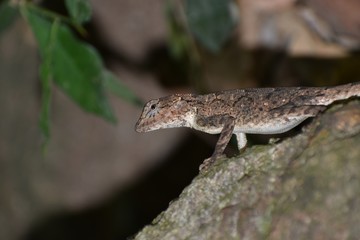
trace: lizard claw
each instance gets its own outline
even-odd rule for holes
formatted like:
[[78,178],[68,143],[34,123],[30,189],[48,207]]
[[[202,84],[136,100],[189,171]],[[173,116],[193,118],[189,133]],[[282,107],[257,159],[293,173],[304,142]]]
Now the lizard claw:
[[215,162],[216,160],[220,158],[225,157],[225,156],[226,155],[222,154],[218,156],[212,156],[204,160],[202,164],[200,165],[199,170],[200,172],[204,172],[208,170]]
[[211,165],[215,162],[215,158],[214,160],[211,156],[210,158],[205,159],[201,165],[200,164],[199,170],[200,172],[207,171]]

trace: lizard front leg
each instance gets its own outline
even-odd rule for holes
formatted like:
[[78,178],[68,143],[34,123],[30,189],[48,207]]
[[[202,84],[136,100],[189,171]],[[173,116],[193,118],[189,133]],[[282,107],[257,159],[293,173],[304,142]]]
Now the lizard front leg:
[[226,117],[222,131],[216,145],[214,152],[210,158],[206,159],[205,160],[200,166],[199,170],[202,171],[208,169],[216,160],[218,158],[222,155],[224,151],[232,136],[235,124],[235,118],[228,116],[230,117]]

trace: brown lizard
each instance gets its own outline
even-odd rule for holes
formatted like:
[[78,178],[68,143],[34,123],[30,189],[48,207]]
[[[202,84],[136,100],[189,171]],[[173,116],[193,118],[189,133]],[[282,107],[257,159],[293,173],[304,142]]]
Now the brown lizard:
[[200,170],[208,168],[215,160],[221,156],[233,134],[235,134],[238,142],[238,149],[241,151],[247,144],[246,133],[257,134],[275,134],[285,132],[293,128],[309,117],[313,117],[325,109],[327,105],[339,100],[347,99],[354,96],[360,96],[360,82],[353,83],[332,87],[293,87],[271,88],[254,88],[223,91],[204,95],[188,94],[176,94],[164,97],[147,102],[137,123],[135,128],[137,132],[146,132],[164,128],[188,127],[211,134],[220,134],[214,153],[200,166]]

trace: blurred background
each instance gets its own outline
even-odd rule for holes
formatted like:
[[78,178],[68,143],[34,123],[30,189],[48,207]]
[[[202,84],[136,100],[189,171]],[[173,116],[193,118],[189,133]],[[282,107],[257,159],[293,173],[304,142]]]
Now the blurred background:
[[[52,240],[63,239],[125,239],[133,236],[167,207],[198,173],[198,167],[212,152],[218,137],[185,129],[171,129],[139,134],[133,130],[145,101],[174,93],[205,93],[235,88],[279,86],[328,86],[359,81],[360,71],[359,45],[360,41],[360,2],[356,0],[272,0],[151,0],[87,0],[70,1],[51,0],[45,1],[0,1],[0,239]],[[87,81],[73,85],[74,76],[92,76],[97,65],[102,73],[109,71],[116,77],[111,80],[101,75],[88,90]],[[250,136],[250,144],[265,144],[270,137]],[[237,154],[235,141],[226,149],[229,156]],[[99,96],[93,105],[89,104],[92,94]],[[86,44],[86,54],[82,55],[82,44]],[[80,65],[75,75],[72,65]]]

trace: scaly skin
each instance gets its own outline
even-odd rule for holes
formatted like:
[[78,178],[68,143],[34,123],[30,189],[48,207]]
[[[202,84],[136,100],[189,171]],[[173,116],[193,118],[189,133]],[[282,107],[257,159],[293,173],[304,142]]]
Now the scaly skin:
[[237,138],[239,151],[246,146],[246,133],[267,134],[283,133],[291,129],[299,124],[307,118],[315,116],[327,106],[335,101],[346,99],[356,96],[360,96],[360,82],[353,83],[332,87],[295,87],[273,88],[258,88],[242,89],[225,91],[203,95],[187,94],[176,94],[149,101],[145,106],[135,128],[137,132],[146,132],[164,128],[188,127],[211,134],[221,133],[212,156],[201,165],[200,169],[206,169],[222,154],[232,135],[235,134]]

